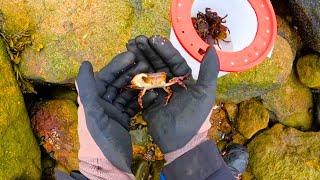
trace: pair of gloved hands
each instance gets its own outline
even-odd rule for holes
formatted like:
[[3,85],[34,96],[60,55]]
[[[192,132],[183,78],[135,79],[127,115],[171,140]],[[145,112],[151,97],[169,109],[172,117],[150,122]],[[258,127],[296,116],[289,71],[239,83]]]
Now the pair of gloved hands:
[[[140,73],[166,72],[169,78],[191,74],[191,70],[184,59],[169,41],[159,36],[154,36],[150,38],[144,36],[140,36],[128,42],[127,47],[128,51],[117,56],[105,67],[101,71],[94,75],[92,67],[89,62],[84,62],[81,66],[76,82],[77,89],[79,94],[78,100],[79,104],[79,123],[78,127],[80,142],[79,161],[80,159],[80,171],[90,179],[107,177],[111,179],[113,172],[114,177],[121,179],[116,171],[127,172],[123,177],[133,178],[131,172],[132,146],[128,127],[131,118],[140,111],[137,98],[138,91],[124,88],[129,85],[133,76]],[[199,76],[197,82],[191,78],[184,81],[187,86],[187,90],[178,86],[173,86],[173,96],[166,106],[165,99],[166,93],[161,90],[148,92],[144,97],[142,113],[144,118],[148,123],[148,130],[155,142],[160,148],[163,153],[168,154],[176,152],[182,149],[199,133],[204,132],[210,128],[210,124],[207,118],[215,101],[216,80],[219,70],[219,65],[216,53],[213,48],[209,48],[201,65]],[[90,172],[98,170],[99,174],[93,174]],[[182,150],[178,156],[184,153]]]

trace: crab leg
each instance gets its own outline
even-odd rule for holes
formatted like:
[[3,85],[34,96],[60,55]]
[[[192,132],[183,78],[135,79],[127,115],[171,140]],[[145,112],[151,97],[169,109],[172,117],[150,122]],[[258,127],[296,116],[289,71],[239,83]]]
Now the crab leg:
[[166,85],[166,86],[170,86],[174,84],[177,84],[181,86],[186,89],[187,89],[187,88],[183,81],[185,79],[189,76],[190,76],[190,74],[186,74],[186,75],[179,77],[175,77],[170,80],[169,81]]
[[148,89],[144,89],[139,93],[138,97],[138,101],[139,105],[141,108],[142,110],[143,108],[143,97],[145,94],[147,90]]
[[170,99],[171,98],[173,93],[172,92],[171,88],[169,87],[163,87],[163,88],[168,94],[165,99],[166,99],[166,105]]

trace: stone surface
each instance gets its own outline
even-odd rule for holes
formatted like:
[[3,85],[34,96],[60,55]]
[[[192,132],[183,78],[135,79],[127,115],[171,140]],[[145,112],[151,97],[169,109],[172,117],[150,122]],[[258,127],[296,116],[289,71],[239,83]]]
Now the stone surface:
[[279,16],[276,16],[277,21],[278,35],[279,35],[284,38],[288,41],[290,45],[294,55],[295,55],[297,51],[301,49],[302,45],[302,41],[300,36],[298,34],[296,30],[291,26],[290,25],[288,21],[283,18]]
[[217,99],[223,102],[227,102],[229,101],[238,103],[242,101],[251,99],[252,97],[256,97],[264,94],[279,87],[285,82],[291,71],[294,58],[291,48],[288,42],[282,37],[278,36],[274,47],[273,54],[271,58],[267,58],[263,63],[246,72],[231,73],[222,77],[218,79],[217,92]]
[[45,102],[41,103],[35,107],[33,111],[33,115],[31,121],[33,129],[35,133],[41,141],[41,143],[45,149],[49,154],[69,171],[76,170],[78,169],[78,157],[79,143],[77,129],[77,107],[73,101],[67,100],[52,100]]
[[319,56],[315,54],[309,54],[299,59],[297,65],[297,71],[301,82],[308,87],[313,88],[320,88],[320,56]]
[[141,0],[127,0],[123,1],[105,0],[92,0],[88,1],[66,0],[51,1],[47,0],[41,3],[37,0],[31,0],[27,1],[21,0],[5,0],[0,2],[0,7],[6,18],[6,33],[10,34],[19,32],[23,30],[28,30],[32,33],[33,45],[22,53],[23,59],[21,66],[21,71],[26,77],[31,79],[55,83],[72,83],[78,71],[79,66],[83,60],[90,60],[96,71],[103,67],[118,53],[125,50],[125,44],[131,38],[139,34],[147,34],[145,35],[157,34],[168,36],[170,30],[169,11],[171,0],[161,0],[157,1]]
[[305,130],[309,129],[311,127],[312,119],[312,115],[309,111],[312,107],[313,103],[312,102],[312,95],[311,91],[300,83],[292,72],[287,82],[283,86],[278,89],[272,91],[262,96],[263,103],[270,111],[274,112],[278,121],[283,124],[289,126]]
[[268,126],[269,118],[269,113],[267,109],[260,102],[253,100],[248,100],[250,101],[245,101],[241,103],[240,102],[239,115],[236,121],[236,126],[238,130],[245,138],[250,139],[254,134]]
[[[276,124],[275,126],[259,135],[248,144],[248,148],[250,156],[249,164],[249,168],[254,179],[262,180],[279,179],[293,179],[297,180],[312,179],[319,179],[320,175],[320,132],[302,132],[290,127],[288,128],[280,124]],[[250,177],[245,179],[251,179]]]
[[228,119],[232,122],[234,123],[236,118],[237,118],[238,114],[238,105],[234,103],[230,102],[225,103],[223,104],[223,108],[226,112],[228,116]]
[[318,0],[291,0],[287,2],[289,2],[289,6],[294,19],[297,23],[300,34],[303,39],[302,39],[306,45],[310,47],[319,52],[320,52],[320,1]]
[[30,126],[30,122],[22,95],[18,86],[8,57],[6,53],[4,45],[2,41],[0,41],[0,112],[0,138],[1,136],[0,145],[0,179],[40,179],[41,171],[40,152],[39,147],[33,134]]

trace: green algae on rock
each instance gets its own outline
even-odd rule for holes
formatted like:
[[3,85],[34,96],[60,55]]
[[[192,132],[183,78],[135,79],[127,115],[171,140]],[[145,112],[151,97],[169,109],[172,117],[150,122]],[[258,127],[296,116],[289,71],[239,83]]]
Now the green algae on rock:
[[319,56],[315,54],[309,54],[299,59],[297,65],[297,70],[299,77],[300,81],[305,85],[310,88],[316,88],[314,89],[320,88],[320,56]]
[[25,30],[32,32],[32,47],[26,49],[22,56],[23,61],[20,68],[23,75],[28,78],[35,80],[61,84],[68,83],[72,83],[75,76],[82,61],[90,59],[96,72],[107,64],[118,53],[125,50],[125,45],[130,38],[139,34],[143,34],[150,35],[155,33],[161,35],[168,36],[170,29],[169,12],[170,0],[151,1],[143,0],[127,0],[123,1],[105,0],[77,1],[73,0],[59,1],[45,1],[42,3],[36,0],[30,0],[28,1],[20,0],[12,1],[7,0],[0,2],[0,6],[7,20],[6,26],[7,26],[6,32],[13,34]]
[[23,97],[17,83],[5,48],[4,43],[0,40],[0,113],[0,134],[1,138],[0,145],[0,179],[40,179],[41,173],[40,150],[32,131],[29,120]]
[[282,37],[278,36],[275,45],[272,56],[271,58],[267,58],[263,63],[245,72],[230,73],[218,79],[217,92],[217,100],[224,102],[233,102],[238,103],[245,100],[248,100],[254,97],[260,96],[264,94],[281,86],[287,79],[291,71],[294,58],[291,48],[288,42]]
[[281,17],[280,16],[276,16],[277,21],[277,25],[278,35],[279,35],[288,41],[295,56],[296,52],[300,50],[302,46],[302,42],[301,38],[292,26],[290,26],[288,21],[287,21]]
[[248,100],[250,101],[245,101],[241,103],[240,102],[239,115],[236,121],[236,125],[238,130],[245,138],[250,139],[254,134],[268,126],[269,118],[269,113],[267,109],[260,102],[253,100]]
[[302,132],[290,127],[286,127],[280,124],[276,124],[271,129],[264,132],[253,139],[248,145],[248,150],[250,155],[249,162],[249,168],[254,179],[262,180],[279,179],[292,179],[296,180],[311,179],[319,179],[320,175],[320,132]]
[[283,124],[292,127],[298,128],[302,130],[306,130],[310,128],[312,123],[312,115],[309,111],[312,107],[313,103],[312,102],[312,95],[311,91],[300,83],[292,72],[288,80],[284,85],[277,89],[267,93],[261,97],[263,101],[264,106],[275,114],[278,121]]
[[79,143],[77,129],[77,107],[73,101],[69,100],[52,100],[45,102],[41,103],[35,107],[33,111],[33,115],[31,121],[33,129],[35,133],[41,141],[41,143],[45,149],[49,154],[69,171],[78,170],[78,157]]

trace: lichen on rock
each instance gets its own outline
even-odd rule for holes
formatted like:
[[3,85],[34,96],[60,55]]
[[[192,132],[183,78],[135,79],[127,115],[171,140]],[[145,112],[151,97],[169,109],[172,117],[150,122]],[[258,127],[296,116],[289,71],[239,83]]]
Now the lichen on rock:
[[217,99],[222,102],[233,102],[238,103],[245,100],[248,100],[254,97],[260,96],[264,94],[281,86],[287,79],[291,71],[294,58],[291,48],[288,42],[282,37],[278,36],[275,45],[272,56],[271,58],[267,58],[263,63],[245,72],[231,73],[222,77],[218,79],[217,92]]
[[23,97],[17,83],[3,42],[0,39],[0,113],[0,134],[1,138],[0,145],[0,179],[40,179],[41,172],[40,151],[38,145],[30,127],[30,123]]
[[31,121],[33,129],[40,141],[45,150],[57,161],[66,168],[69,172],[73,170],[78,170],[78,158],[79,142],[77,130],[77,118],[77,107],[73,101],[69,100],[51,100],[49,101],[43,102],[36,106],[33,110],[33,115]]
[[319,179],[320,175],[320,132],[302,132],[290,127],[286,127],[280,124],[276,124],[271,129],[264,132],[256,137],[248,144],[248,148],[250,156],[249,161],[249,166],[252,177],[246,177],[246,179],[257,179],[261,180],[280,179],[293,179],[297,180],[310,179]]
[[245,138],[250,139],[254,134],[268,126],[269,118],[269,113],[267,109],[259,102],[255,100],[250,100],[240,103],[239,114],[239,115],[236,121],[236,125],[238,130]]
[[320,56],[319,56],[315,54],[310,54],[300,58],[297,63],[297,70],[299,77],[300,81],[305,85],[310,88],[314,88],[316,89],[320,88]]
[[262,96],[261,97],[263,101],[264,106],[275,114],[278,121],[283,124],[289,126],[301,129],[302,130],[307,130],[311,127],[312,121],[312,115],[309,111],[312,107],[313,103],[312,102],[312,94],[310,90],[299,82],[293,73],[291,73],[290,77],[284,85],[277,89],[269,92]]

